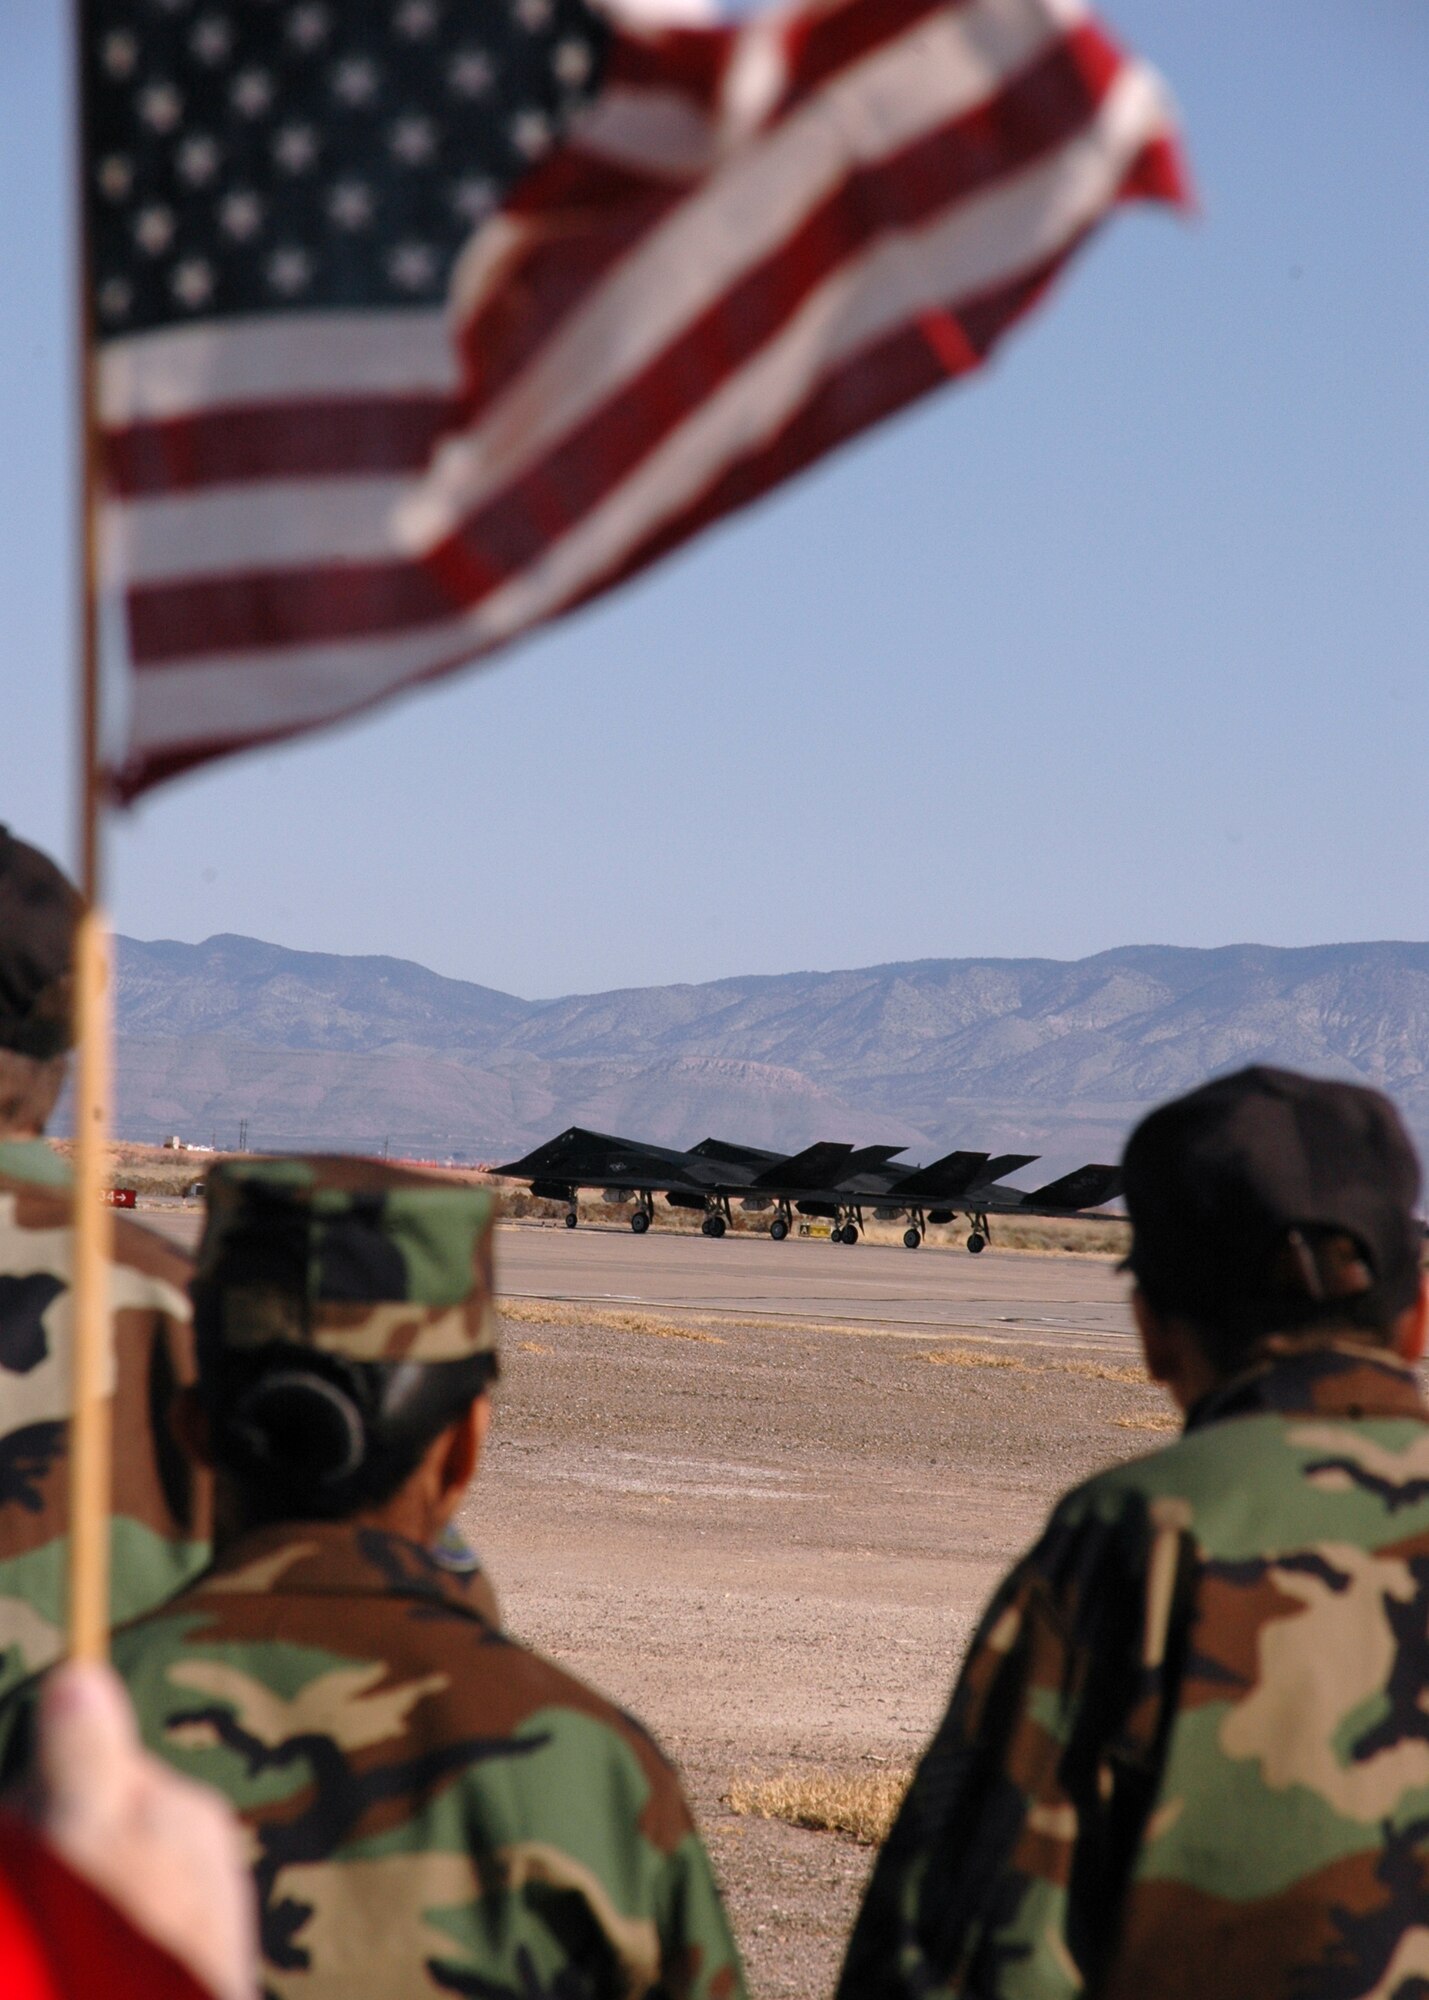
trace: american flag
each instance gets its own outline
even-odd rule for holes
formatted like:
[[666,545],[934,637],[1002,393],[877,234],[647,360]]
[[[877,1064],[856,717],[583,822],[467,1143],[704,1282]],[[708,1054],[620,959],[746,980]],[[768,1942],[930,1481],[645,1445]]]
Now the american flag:
[[108,580],[124,594],[131,698],[127,745],[111,780],[123,798],[208,759],[325,724],[480,657],[591,598],[938,383],[974,370],[1118,201],[1186,195],[1164,90],[1073,0],[823,0],[721,27],[636,31],[570,0],[84,0],[86,188]]

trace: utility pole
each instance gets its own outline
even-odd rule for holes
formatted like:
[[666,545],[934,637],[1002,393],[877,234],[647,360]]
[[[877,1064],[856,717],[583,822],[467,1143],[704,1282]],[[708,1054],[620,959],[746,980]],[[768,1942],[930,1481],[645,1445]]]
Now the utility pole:
[[240,1119],[239,1124],[238,1149],[239,1153],[246,1153],[248,1149],[248,1142],[249,1120],[245,1117]]

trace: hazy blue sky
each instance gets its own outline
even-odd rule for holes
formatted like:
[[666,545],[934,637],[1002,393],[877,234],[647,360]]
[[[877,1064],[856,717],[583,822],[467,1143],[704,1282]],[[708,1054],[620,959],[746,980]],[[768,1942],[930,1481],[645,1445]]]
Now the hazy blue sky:
[[[980,379],[925,404],[601,605],[493,666],[334,733],[168,787],[120,824],[111,845],[114,916],[128,933],[190,939],[230,929],[309,949],[391,953],[526,994],[965,953],[1072,956],[1126,942],[1303,942],[1427,935],[1425,764],[1429,722],[1429,390],[1426,386],[1429,17],[1422,0],[1199,0],[1195,6],[1119,0],[1110,18],[1168,76],[1183,108],[1205,213],[1189,226],[1141,208],[1112,223],[1042,314]],[[72,849],[63,87],[56,0],[3,0],[0,76],[0,589],[9,721],[0,732],[0,818],[63,853]]]

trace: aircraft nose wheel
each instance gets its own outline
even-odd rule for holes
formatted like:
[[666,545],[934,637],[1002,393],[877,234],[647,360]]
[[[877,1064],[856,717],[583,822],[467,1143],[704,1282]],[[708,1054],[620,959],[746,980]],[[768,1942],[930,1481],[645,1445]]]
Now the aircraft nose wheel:
[[967,1249],[970,1254],[978,1255],[986,1248],[987,1239],[981,1232],[974,1230],[969,1236],[967,1243]]
[[904,1246],[910,1250],[919,1248],[922,1241],[921,1232],[915,1227],[910,1227],[904,1232],[903,1239]]
[[769,1234],[771,1239],[777,1242],[782,1242],[787,1237],[789,1226],[785,1219],[779,1218],[770,1223]]
[[567,1229],[576,1229],[578,1222],[578,1217],[575,1209],[571,1209],[566,1212],[564,1219],[564,1224]]
[[719,1238],[724,1235],[726,1226],[723,1218],[716,1214],[706,1216],[701,1226],[702,1234],[712,1238]]
[[632,1215],[630,1225],[632,1232],[638,1235],[646,1233],[650,1226],[650,1216],[642,1210],[638,1210]]

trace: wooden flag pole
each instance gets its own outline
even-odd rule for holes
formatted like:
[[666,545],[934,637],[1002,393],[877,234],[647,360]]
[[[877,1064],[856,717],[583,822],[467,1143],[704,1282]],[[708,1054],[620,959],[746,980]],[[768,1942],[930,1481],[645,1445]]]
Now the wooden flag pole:
[[106,924],[98,905],[87,901],[76,942],[78,1057],[76,1112],[72,1413],[70,1437],[70,1520],[68,1572],[69,1653],[78,1659],[101,1660],[107,1652],[111,1478],[111,1384],[109,1282],[113,1228],[105,1187],[108,1150],[109,1020],[106,989]]
[[109,1520],[111,1503],[112,1411],[110,1304],[113,1216],[107,1201],[111,1028],[107,990],[107,927],[102,908],[102,833],[105,802],[101,766],[102,723],[98,633],[98,471],[84,166],[83,7],[77,4],[70,10],[74,40],[77,267],[76,359],[79,497],[79,869],[83,906],[75,948],[75,1036],[78,1055],[75,1098],[73,1352],[67,1624],[71,1657],[96,1661],[107,1653],[109,1614]]

